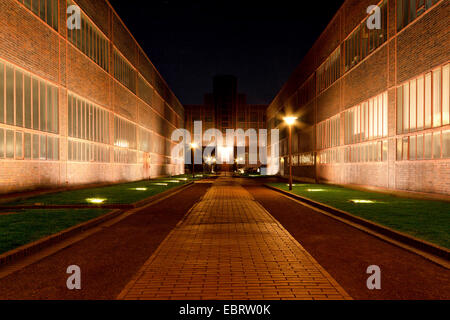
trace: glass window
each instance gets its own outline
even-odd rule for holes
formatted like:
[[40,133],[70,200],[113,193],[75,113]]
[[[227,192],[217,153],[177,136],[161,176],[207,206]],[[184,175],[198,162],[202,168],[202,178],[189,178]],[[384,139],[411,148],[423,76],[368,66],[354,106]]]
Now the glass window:
[[47,144],[46,141],[46,137],[45,135],[41,135],[40,138],[40,159],[42,160],[46,160],[47,153],[46,148]]
[[399,139],[397,139],[397,149],[396,147],[397,151],[397,161],[403,160],[402,159],[402,141],[399,137]]
[[4,131],[1,127],[0,130],[0,158],[4,158]]
[[410,120],[409,127],[411,131],[415,131],[416,127],[416,93],[417,95],[416,88],[416,79],[415,79],[410,82],[410,100],[409,98],[410,104]]
[[386,137],[387,137],[388,133],[388,96],[386,91],[384,94],[383,92],[383,136]]
[[15,109],[16,113],[15,118],[16,126],[18,126],[22,127],[23,125],[23,73],[17,70],[16,69],[15,80],[15,91],[16,95],[15,98],[16,102]]
[[449,100],[449,90],[450,85],[449,80],[449,74],[450,64],[448,64],[443,67],[442,86],[442,109],[443,109],[442,113],[443,117],[442,122],[443,120],[443,125],[446,125],[450,123],[450,119]]
[[430,133],[428,133],[424,135],[424,159],[431,159],[432,157],[432,134]]
[[23,157],[23,136],[22,132],[16,132],[15,150],[15,157],[18,159],[22,159]]
[[54,138],[50,136],[47,136],[47,159],[49,160],[53,160],[53,142]]
[[417,160],[422,160],[423,158],[423,135],[418,135],[417,138]]
[[73,135],[73,131],[72,114],[73,110],[72,103],[72,96],[70,95],[68,95],[68,136],[72,137]]
[[10,65],[6,65],[6,123],[10,125],[14,125],[14,70]]
[[408,147],[409,141],[409,137],[404,137],[402,140],[402,160],[408,160],[408,155],[409,151]]
[[40,130],[42,131],[46,131],[46,92],[45,83],[41,81],[39,81],[40,91],[40,113],[39,117],[40,121]]
[[37,135],[33,134],[33,159],[35,160],[39,159],[39,135]]
[[52,101],[53,117],[52,121],[53,127],[53,132],[56,133],[58,132],[59,128],[59,118],[58,120],[59,112],[59,107],[58,103],[59,99],[58,94],[58,88],[56,87],[52,87]]
[[403,129],[402,111],[403,109],[403,89],[401,86],[397,88],[397,134],[398,134],[402,133]]
[[388,140],[383,140],[382,145],[383,151],[382,149],[383,154],[382,157],[382,161],[387,161],[388,149]]
[[436,127],[441,126],[441,69],[437,69],[433,71],[433,127]]
[[449,130],[442,132],[442,154],[443,158],[450,158],[450,130]]
[[29,133],[25,133],[24,136],[24,158],[26,159],[30,159],[31,157],[31,134]]
[[409,129],[409,95],[410,97],[409,88],[409,83],[407,83],[403,85],[403,132],[407,132]]
[[412,136],[410,137],[409,146],[409,160],[415,160],[416,158],[416,136]]
[[433,157],[434,159],[438,159],[441,158],[441,133],[439,132],[434,132],[433,135]]
[[53,92],[50,85],[47,85],[47,97],[46,106],[47,108],[46,117],[47,131],[52,132],[54,132],[53,123],[53,108],[52,104],[53,98]]
[[25,73],[24,78],[24,109],[25,127],[27,128],[31,128],[31,79],[29,75]]
[[431,126],[431,118],[432,120],[431,113],[431,73],[429,73],[425,75],[425,113],[424,117],[425,123],[425,128],[430,128]]
[[14,158],[14,131],[8,130],[6,130],[6,158],[10,158],[10,159]]
[[0,123],[4,123],[5,119],[4,118],[4,64],[0,62]]
[[419,130],[423,129],[424,125],[424,77],[422,76],[417,79],[417,129]]

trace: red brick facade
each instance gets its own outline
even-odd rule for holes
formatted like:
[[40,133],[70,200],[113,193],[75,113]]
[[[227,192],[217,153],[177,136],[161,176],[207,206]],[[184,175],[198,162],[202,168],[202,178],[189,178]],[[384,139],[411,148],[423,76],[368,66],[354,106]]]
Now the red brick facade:
[[[363,40],[367,7],[375,2],[367,0],[347,0],[340,9],[267,109],[268,128],[280,127],[281,174],[287,173],[287,136],[281,120],[284,115],[293,113],[299,116],[299,124],[293,133],[293,174],[298,178],[307,178],[334,184],[349,184],[397,190],[450,194],[450,129],[448,117],[448,65],[450,58],[449,26],[450,1],[428,1],[424,10],[402,27],[398,27],[400,3],[413,3],[405,0],[385,0],[386,18],[381,24],[386,33],[381,43],[361,58],[361,51],[356,55],[357,62],[349,67],[345,64],[349,54],[353,58],[346,41],[361,30]],[[328,88],[319,93],[317,78],[318,69],[336,49],[340,48],[340,69],[337,77]],[[359,113],[367,102],[369,107],[379,111],[382,131],[367,138],[361,126],[349,129],[349,123],[353,123],[353,114],[350,120],[348,115],[355,109],[355,119],[363,124],[364,114]],[[425,128],[419,128],[416,112],[422,111],[419,101],[428,101],[419,94],[419,85],[428,93],[426,79],[430,74],[432,79],[431,94],[431,114],[437,122]],[[320,131],[334,115],[340,123],[335,132],[331,126],[332,136],[338,134],[339,145],[319,147],[318,141],[326,141],[330,130]],[[310,77],[316,77],[316,85],[312,90],[312,98],[306,102],[299,98],[294,106],[292,101]],[[398,94],[405,83],[410,96],[400,101],[413,111],[402,111]],[[398,116],[402,114],[410,120],[400,119],[400,123],[407,121],[406,129],[399,128]],[[314,132],[313,145],[309,136],[309,132]],[[310,156],[312,161],[301,161],[302,153],[306,160]],[[432,90],[440,84],[437,94]],[[364,50],[362,45],[354,50]],[[374,105],[381,102],[379,110]],[[440,99],[438,107],[433,104]],[[382,8],[383,0],[378,5]]]
[[[57,3],[58,27],[54,29],[32,9],[32,1],[2,0],[0,4],[0,65],[13,67],[16,75],[25,74],[27,79],[35,79],[56,87],[58,94],[58,132],[48,133],[18,124],[17,120],[12,124],[5,121],[6,117],[0,116],[0,194],[22,190],[80,184],[112,182],[136,180],[157,176],[182,173],[184,169],[171,158],[172,143],[169,139],[172,131],[184,125],[184,109],[138,44],[107,1],[101,0],[75,0],[86,20],[97,29],[107,43],[108,66],[104,69],[69,40],[66,24],[68,3],[64,0],[53,0]],[[104,112],[109,129],[100,129],[108,136],[103,143],[69,135],[69,119],[78,114],[74,111],[69,116],[68,94],[78,96],[86,105],[86,109],[78,109],[86,112],[86,126],[81,130],[97,130],[93,121],[88,105],[93,105]],[[115,78],[113,53],[116,49],[131,67],[137,84],[135,89],[129,89]],[[136,143],[134,147],[121,146],[114,133],[115,118],[128,121],[134,129]],[[30,155],[36,144],[28,145],[26,138],[42,135],[49,145],[41,143],[40,156]],[[7,98],[1,93],[4,104],[0,104],[0,113],[7,115]],[[15,117],[18,117],[19,100],[20,92],[14,99]],[[9,142],[14,131],[14,153],[8,153]],[[2,90],[7,93],[6,83],[10,80],[4,76]],[[48,156],[50,148],[58,148],[53,157]],[[119,159],[120,152],[127,155]],[[140,135],[145,131],[145,137]]]

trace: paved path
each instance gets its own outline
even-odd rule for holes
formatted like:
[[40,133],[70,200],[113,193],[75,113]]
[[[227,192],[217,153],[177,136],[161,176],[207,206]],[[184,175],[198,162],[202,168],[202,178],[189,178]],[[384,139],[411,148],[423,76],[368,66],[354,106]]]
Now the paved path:
[[121,293],[118,299],[302,299],[351,299],[339,285],[272,216],[242,187],[228,178],[219,178],[204,196],[168,236]]

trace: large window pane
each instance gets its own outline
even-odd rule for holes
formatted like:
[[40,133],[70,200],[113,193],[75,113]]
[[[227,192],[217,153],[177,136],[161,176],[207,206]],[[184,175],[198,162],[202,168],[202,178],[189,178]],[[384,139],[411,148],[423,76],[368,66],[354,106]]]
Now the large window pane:
[[409,83],[407,83],[403,85],[403,132],[407,132],[409,129],[409,95],[410,97],[409,88]]
[[423,129],[424,125],[424,77],[422,76],[417,79],[417,129],[419,130]]
[[40,88],[40,130],[42,131],[46,131],[46,90],[45,83],[41,81],[39,82]]
[[402,160],[402,141],[400,138],[396,140],[397,142],[397,148],[396,146],[397,155],[396,157],[397,161],[398,161]]
[[442,132],[442,154],[443,158],[450,158],[450,130],[449,130]]
[[6,66],[6,123],[10,125],[14,125],[14,70],[11,66],[7,65]]
[[402,86],[401,86],[397,88],[397,134],[398,134],[402,133],[403,129],[402,110],[403,112],[403,90]]
[[410,82],[410,131],[415,131],[416,127],[416,81],[415,79]]
[[31,134],[29,133],[25,133],[24,136],[24,158],[26,159],[30,159],[31,157]]
[[27,128],[31,128],[31,100],[31,79],[29,75],[25,73],[24,78],[24,107],[25,127]]
[[3,158],[4,158],[4,131],[1,127],[0,129],[0,159]]
[[8,130],[6,130],[6,157],[11,159],[14,158],[14,131]]
[[446,125],[450,123],[450,119],[449,100],[449,90],[450,85],[449,80],[449,74],[450,64],[447,64],[447,65],[443,67],[442,88],[442,95],[443,95],[442,99],[443,119],[443,125]]
[[4,83],[4,63],[3,65],[0,61],[0,123],[4,123],[5,119],[4,118],[4,95],[5,88]]
[[23,157],[23,136],[22,132],[16,132],[15,150],[15,157],[18,159],[22,159]]
[[411,160],[415,160],[416,158],[416,138],[415,136],[411,136],[410,138],[409,147],[409,159]]
[[436,127],[441,125],[441,69],[437,69],[433,71],[433,126]]
[[432,120],[431,113],[431,73],[429,73],[425,75],[425,113],[424,117],[425,123],[425,128],[430,128],[431,126],[431,118]]
[[23,125],[23,73],[17,70],[16,69],[15,80],[15,86],[16,98],[15,96],[16,104],[15,108],[16,114],[15,120],[16,122],[16,126],[18,126],[22,127]]
[[404,137],[402,140],[402,159],[404,160],[408,160],[409,150],[408,146],[409,142],[409,137]]
[[39,84],[38,80],[33,78],[32,81],[32,100],[33,108],[32,106],[33,112],[33,129],[38,130],[39,130]]
[[33,160],[35,160],[39,159],[39,135],[33,135]]
[[47,153],[46,150],[47,143],[46,142],[46,137],[45,135],[41,135],[40,138],[40,159],[42,160],[46,160]]
[[46,106],[47,110],[46,115],[47,131],[52,132],[54,131],[53,124],[53,108],[52,104],[53,98],[53,94],[52,89],[50,85],[47,85],[47,97]]
[[417,138],[417,160],[422,160],[423,158],[423,151],[424,153],[423,144],[423,135],[418,135]]
[[387,137],[388,133],[388,98],[387,93],[386,91],[383,95],[383,136],[386,137]]
[[58,88],[54,87],[52,87],[52,99],[53,113],[53,117],[52,121],[53,125],[53,132],[56,133],[58,132],[59,128],[59,117],[58,119],[59,112],[59,108],[58,103],[59,99],[58,94]]
[[424,159],[431,159],[432,155],[432,134],[430,133],[428,133],[424,135]]
[[69,94],[68,99],[68,136],[71,137],[72,137],[73,131],[72,114],[73,110],[72,105],[72,98]]
[[434,132],[433,135],[433,157],[434,159],[438,159],[441,158],[441,133],[439,132]]

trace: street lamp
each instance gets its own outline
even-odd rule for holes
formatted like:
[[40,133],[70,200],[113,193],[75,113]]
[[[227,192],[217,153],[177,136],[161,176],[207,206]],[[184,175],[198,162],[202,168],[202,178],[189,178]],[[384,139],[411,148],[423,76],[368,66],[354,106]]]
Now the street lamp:
[[298,117],[291,116],[287,116],[289,117],[284,117],[283,119],[288,126],[289,128],[289,138],[288,142],[289,146],[289,190],[292,190],[292,141],[292,135],[291,131],[292,126],[295,122],[297,118]]
[[194,166],[194,152],[197,147],[198,147],[197,143],[193,142],[194,143],[190,143],[190,147],[192,151],[192,178],[195,179]]

